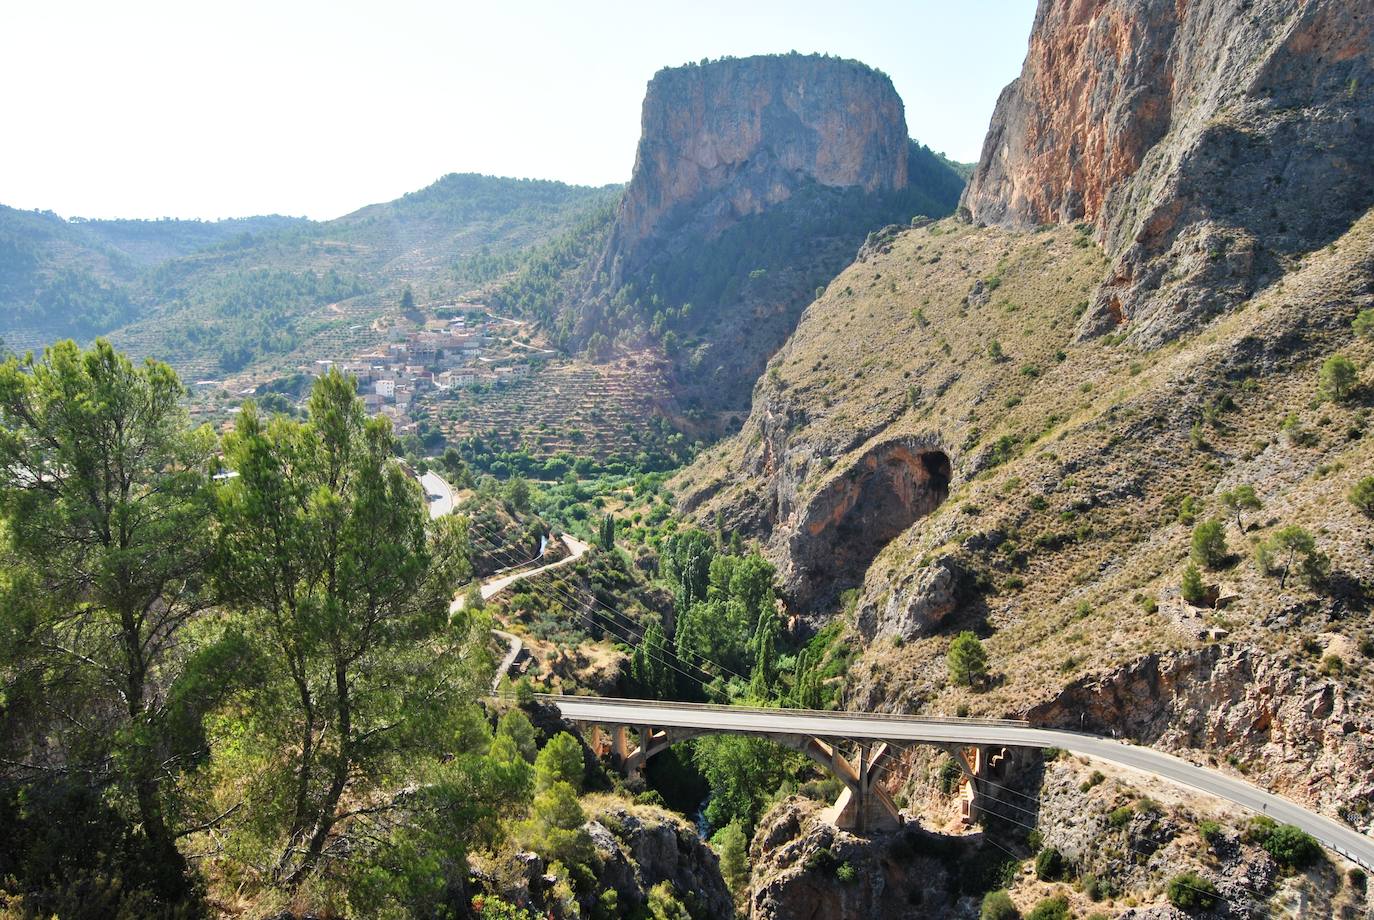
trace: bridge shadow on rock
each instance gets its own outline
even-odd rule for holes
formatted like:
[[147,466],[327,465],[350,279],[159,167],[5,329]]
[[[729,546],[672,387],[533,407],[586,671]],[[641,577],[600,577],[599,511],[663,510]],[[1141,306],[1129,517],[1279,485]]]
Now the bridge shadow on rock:
[[859,586],[870,563],[887,544],[921,518],[933,512],[947,498],[952,477],[951,458],[935,439],[906,436],[874,445],[846,469],[833,476],[804,507],[799,526],[790,540],[789,569],[785,574],[784,592],[794,609],[813,610],[835,601],[843,590]]

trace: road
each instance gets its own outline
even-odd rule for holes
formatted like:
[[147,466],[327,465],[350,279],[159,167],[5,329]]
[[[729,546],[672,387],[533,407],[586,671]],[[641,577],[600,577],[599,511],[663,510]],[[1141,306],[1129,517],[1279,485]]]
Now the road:
[[455,505],[454,492],[451,486],[443,477],[431,470],[420,476],[419,481],[426,495],[427,503],[431,519],[437,519],[452,513]]
[[650,725],[658,728],[681,727],[750,734],[789,734],[857,740],[1058,748],[1129,768],[1226,800],[1305,830],[1324,845],[1374,871],[1374,839],[1339,822],[1264,791],[1244,781],[1155,750],[1097,736],[1068,731],[1037,728],[1014,721],[942,719],[873,714],[821,712],[637,701],[590,697],[549,696],[542,699],[558,707],[567,719],[605,724]]
[[[562,533],[561,540],[569,551],[569,555],[552,563],[509,573],[482,583],[480,590],[483,600],[490,599],[510,585],[533,576],[571,564],[586,553],[590,548],[589,544]],[[465,594],[461,594],[451,603],[450,612],[462,610],[466,600]]]

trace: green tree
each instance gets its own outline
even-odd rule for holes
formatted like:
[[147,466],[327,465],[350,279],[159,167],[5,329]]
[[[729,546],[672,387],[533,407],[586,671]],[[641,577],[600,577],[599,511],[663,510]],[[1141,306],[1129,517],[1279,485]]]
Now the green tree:
[[1374,337],[1374,308],[1366,308],[1359,312],[1352,324],[1352,328],[1357,335],[1368,338]]
[[1262,846],[1280,865],[1295,869],[1303,869],[1315,862],[1321,855],[1320,847],[1312,836],[1294,825],[1282,824],[1272,829],[1264,838]]
[[1217,889],[1213,883],[1193,872],[1186,872],[1172,877],[1167,884],[1166,892],[1169,902],[1178,909],[1189,912],[1197,910],[1204,911],[1211,910],[1219,901]]
[[706,600],[711,564],[715,554],[714,544],[709,535],[699,530],[681,530],[669,539],[663,558],[665,576],[673,588],[675,599],[675,607],[679,614],[689,609],[695,603]]
[[774,610],[770,608],[760,612],[758,623],[753,640],[754,662],[751,676],[751,693],[758,700],[763,701],[771,699],[771,694],[776,678],[776,643],[781,627],[779,618]]
[[672,654],[664,632],[657,619],[653,619],[646,628],[642,638],[631,656],[631,676],[650,697],[667,700],[673,696],[676,685],[676,674],[671,664]]
[[528,481],[520,476],[513,476],[505,486],[504,495],[505,499],[516,512],[523,514],[529,513],[531,506],[531,491]]
[[1061,879],[1065,872],[1065,865],[1063,857],[1060,851],[1053,847],[1045,847],[1037,853],[1034,866],[1037,878],[1043,881],[1055,881]]
[[1257,511],[1263,507],[1262,503],[1256,494],[1253,486],[1245,484],[1223,492],[1219,497],[1222,505],[1235,519],[1239,530],[1243,534],[1245,530],[1241,514],[1246,511]]
[[1194,529],[1191,542],[1191,559],[1199,565],[1209,568],[1216,568],[1225,563],[1229,552],[1226,541],[1224,525],[1219,518],[1212,518],[1198,524]]
[[266,673],[218,728],[233,740],[221,769],[240,771],[245,794],[256,803],[242,827],[259,845],[251,859],[270,865],[273,878],[290,888],[313,873],[327,849],[361,847],[371,831],[366,820],[399,807],[397,776],[414,776],[419,764],[439,758],[471,732],[477,701],[492,675],[483,620],[475,612],[448,613],[448,602],[460,580],[469,575],[464,521],[456,516],[430,522],[417,487],[392,459],[394,443],[389,420],[366,418],[351,379],[332,371],[315,382],[305,423],[278,418],[266,423],[249,403],[240,413],[224,448],[228,463],[239,475],[222,488],[219,586],[245,632],[255,640]]
[[[200,701],[183,690],[193,658],[182,650],[186,627],[206,602],[205,581],[211,547],[208,524],[213,508],[208,485],[215,441],[207,429],[190,431],[181,401],[184,391],[170,367],[151,361],[138,368],[103,340],[84,353],[70,340],[48,348],[41,360],[12,358],[0,366],[0,507],[18,562],[27,567],[42,598],[33,598],[38,613],[27,627],[50,687],[38,700],[56,705],[73,693],[80,706],[52,722],[59,747],[36,758],[64,774],[102,776],[111,769],[117,801],[131,802],[144,835],[166,871],[160,883],[163,895],[176,898],[184,889],[185,861],[175,845],[183,810],[178,779],[196,755],[197,739],[184,737]],[[201,681],[196,691],[208,701],[214,682]]]
[[1328,398],[1338,402],[1346,399],[1353,391],[1358,381],[1358,372],[1354,363],[1347,357],[1337,354],[1329,357],[1324,361],[1319,372],[1319,385],[1321,393]]
[[415,299],[413,291],[410,285],[406,285],[401,295],[399,303],[400,309],[404,312],[412,312],[415,308]]
[[1367,515],[1374,515],[1374,476],[1366,476],[1359,480],[1352,488],[1348,495],[1349,500],[1360,510]]
[[755,824],[774,792],[806,762],[802,755],[788,752],[766,739],[740,735],[708,735],[695,740],[693,748],[693,761],[706,779],[711,791],[704,813],[711,827],[724,827],[733,822],[739,823],[746,837],[752,836]]
[[516,749],[527,762],[533,764],[538,756],[537,733],[529,718],[521,709],[513,708],[504,714],[497,723],[496,738],[509,738]]
[[1194,606],[1204,606],[1207,595],[1198,565],[1190,561],[1184,570],[1181,583],[1181,595],[1186,602]]
[[691,915],[678,898],[672,883],[667,881],[661,881],[653,886],[648,893],[647,908],[650,920],[691,920]]
[[1287,525],[1280,528],[1257,547],[1257,561],[1262,572],[1280,577],[1280,588],[1283,588],[1294,564],[1312,557],[1316,553],[1315,541],[1311,534],[1298,525]]
[[748,841],[740,821],[736,820],[731,822],[712,836],[711,843],[719,857],[722,876],[733,893],[739,894],[744,890],[750,879],[750,866],[748,856]]
[[609,552],[615,548],[615,519],[612,514],[608,513],[602,517],[598,532],[598,544],[604,550]]
[[982,643],[975,634],[969,631],[963,631],[951,642],[947,654],[947,665],[951,681],[957,686],[973,686],[982,682],[988,673],[987,653]]
[[984,897],[981,905],[980,920],[1019,920],[1020,914],[1005,889],[988,892]]
[[553,784],[535,796],[529,819],[521,825],[520,836],[525,844],[551,862],[558,861],[570,867],[587,867],[595,861],[596,853],[591,837],[585,829],[586,815],[578,800],[576,791],[569,783],[559,781]]
[[535,789],[542,792],[556,783],[567,783],[577,792],[581,790],[585,771],[582,746],[578,739],[566,732],[558,732],[539,752],[535,761]]

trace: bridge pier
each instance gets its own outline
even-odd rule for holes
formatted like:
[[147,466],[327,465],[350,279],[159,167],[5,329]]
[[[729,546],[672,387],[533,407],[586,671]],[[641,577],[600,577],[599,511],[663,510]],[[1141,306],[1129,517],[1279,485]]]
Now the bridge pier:
[[[785,746],[802,753],[840,779],[845,786],[837,800],[826,813],[827,819],[837,827],[857,833],[869,833],[895,829],[902,823],[897,808],[879,782],[887,764],[889,749],[886,743],[860,742],[854,759],[846,758],[834,744],[807,736],[784,734],[758,733]],[[708,733],[711,729],[691,728],[659,728],[648,724],[634,726],[618,724],[608,726],[587,722],[574,722],[596,755],[606,757],[629,778],[640,778],[647,761],[677,742]],[[638,735],[638,744],[632,747],[629,736],[632,729]]]
[[958,792],[961,810],[960,818],[966,826],[976,822],[981,812],[981,799],[988,794],[986,787],[990,772],[1000,773],[1011,756],[1007,748],[985,745],[939,745],[951,757],[960,768],[962,774]]

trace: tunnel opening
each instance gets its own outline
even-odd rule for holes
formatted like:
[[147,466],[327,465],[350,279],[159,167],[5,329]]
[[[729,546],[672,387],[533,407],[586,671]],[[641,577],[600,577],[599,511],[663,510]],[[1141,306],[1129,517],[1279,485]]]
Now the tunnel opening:
[[818,494],[809,507],[802,536],[806,544],[796,556],[800,575],[793,598],[803,607],[816,608],[835,601],[843,591],[860,585],[872,560],[893,539],[940,506],[948,497],[953,467],[946,451],[907,438],[874,447]]

